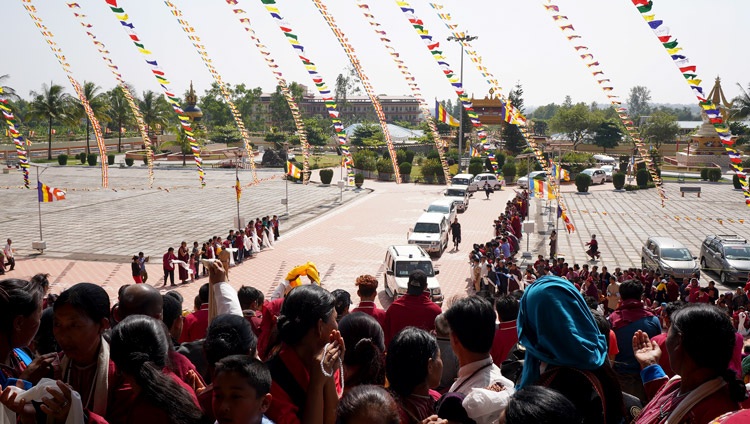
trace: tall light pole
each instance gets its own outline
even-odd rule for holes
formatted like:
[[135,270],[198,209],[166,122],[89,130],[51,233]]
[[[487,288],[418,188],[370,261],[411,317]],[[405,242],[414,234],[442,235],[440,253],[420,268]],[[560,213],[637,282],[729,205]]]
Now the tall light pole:
[[[449,36],[446,41],[454,41],[458,42],[461,46],[460,69],[460,83],[463,90],[463,70],[464,48],[464,43],[472,41],[477,39],[477,36],[471,36],[465,33],[461,33],[460,37],[453,36]],[[460,117],[459,135],[458,146],[459,161],[458,168],[460,174],[462,170],[462,161],[463,155],[462,151],[463,139],[463,121],[464,111],[462,106]]]

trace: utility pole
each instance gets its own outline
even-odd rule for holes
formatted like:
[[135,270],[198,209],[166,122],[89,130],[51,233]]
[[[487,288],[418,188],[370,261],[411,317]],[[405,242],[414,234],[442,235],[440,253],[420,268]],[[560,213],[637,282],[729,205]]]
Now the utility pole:
[[[461,33],[459,37],[453,36],[449,36],[446,41],[457,41],[461,45],[460,68],[460,83],[463,90],[463,72],[464,46],[466,42],[469,42],[477,39],[477,36],[471,36],[465,33]],[[463,145],[463,140],[464,136],[463,131],[463,119],[464,113],[463,106],[460,115],[459,137],[458,144],[458,151],[459,159],[458,172],[462,173]]]

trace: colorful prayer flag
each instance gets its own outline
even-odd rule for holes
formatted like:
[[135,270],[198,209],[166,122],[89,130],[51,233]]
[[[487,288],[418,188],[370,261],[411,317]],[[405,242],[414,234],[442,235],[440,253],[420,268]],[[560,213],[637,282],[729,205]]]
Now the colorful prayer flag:
[[295,166],[291,161],[287,161],[286,171],[286,175],[291,177],[295,179],[300,179],[301,177],[301,173],[300,169]]
[[242,189],[239,179],[237,175],[236,180],[235,188],[237,201],[239,203],[241,197]]
[[435,109],[436,119],[439,121],[454,127],[460,127],[460,122],[450,115],[445,109],[440,102],[439,103],[436,99],[435,104]]
[[38,182],[38,201],[43,203],[64,200],[65,198],[65,191],[60,189],[51,187],[46,185],[39,181]]

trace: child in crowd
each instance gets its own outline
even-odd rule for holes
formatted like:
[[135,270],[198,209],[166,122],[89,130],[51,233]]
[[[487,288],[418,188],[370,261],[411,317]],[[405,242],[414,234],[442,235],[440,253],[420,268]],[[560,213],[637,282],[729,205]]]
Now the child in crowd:
[[271,402],[272,397],[270,393],[271,383],[271,375],[266,365],[254,358],[244,355],[235,355],[223,359],[217,363],[213,384],[213,409],[218,423],[257,424],[274,424],[264,414]]

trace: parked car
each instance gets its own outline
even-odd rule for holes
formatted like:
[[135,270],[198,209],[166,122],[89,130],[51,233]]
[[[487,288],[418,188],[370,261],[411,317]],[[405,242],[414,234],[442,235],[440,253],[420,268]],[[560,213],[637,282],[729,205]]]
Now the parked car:
[[604,184],[606,180],[606,174],[602,169],[598,168],[589,168],[584,170],[580,172],[590,176],[592,181],[592,185],[597,184]]
[[669,275],[673,276],[677,279],[688,278],[700,273],[700,267],[697,260],[685,246],[672,238],[655,236],[648,239],[642,249],[642,257],[641,264],[642,268],[646,268],[660,273],[663,275]]
[[457,174],[451,178],[451,186],[455,186],[459,187],[460,186],[465,187],[470,194],[477,191],[477,187],[470,184],[475,177],[471,174]]
[[517,181],[518,188],[527,189],[529,188],[529,180],[533,178],[533,179],[543,181],[547,181],[548,176],[546,171],[533,171],[528,174],[519,178]]
[[614,166],[612,165],[603,165],[598,169],[600,169],[605,172],[605,181],[610,182],[614,181],[613,180],[613,174],[617,172]]
[[712,271],[719,275],[721,283],[725,285],[729,283],[745,283],[748,279],[750,271],[750,245],[748,245],[747,240],[737,235],[712,235],[706,237],[701,245],[700,258],[700,264],[702,269]]
[[425,212],[418,219],[413,228],[411,228],[407,236],[407,240],[408,244],[421,246],[427,252],[441,254],[448,245],[449,222],[445,214],[436,212]]
[[465,212],[466,208],[468,207],[470,196],[466,188],[458,187],[451,187],[445,190],[444,194],[446,198],[451,199],[456,206],[458,212]]
[[419,246],[411,245],[393,245],[388,247],[384,262],[385,275],[384,280],[384,288],[387,294],[395,299],[406,294],[409,274],[413,271],[417,269],[424,271],[427,277],[427,284],[432,300],[440,306],[443,301],[443,297],[439,283],[435,276],[439,274],[439,270],[435,270],[431,259],[427,252]]
[[469,185],[469,188],[474,191],[483,190],[485,183],[489,183],[493,190],[501,190],[504,183],[503,179],[499,179],[495,174],[487,173],[482,173],[476,175]]
[[442,199],[436,200],[430,203],[426,209],[424,209],[424,212],[433,213],[440,213],[445,216],[449,223],[452,223],[456,217],[458,208],[454,200],[455,199],[443,198]]

